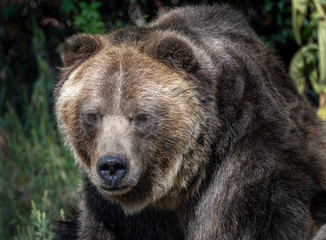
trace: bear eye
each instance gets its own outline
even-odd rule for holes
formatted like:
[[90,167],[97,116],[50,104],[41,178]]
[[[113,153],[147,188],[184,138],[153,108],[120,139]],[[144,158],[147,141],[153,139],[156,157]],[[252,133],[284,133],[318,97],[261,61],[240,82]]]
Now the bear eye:
[[147,127],[147,123],[149,119],[148,115],[141,113],[142,114],[138,114],[134,117],[133,117],[131,122],[134,127],[139,130],[143,130]]
[[100,122],[101,119],[99,115],[98,114],[94,114],[90,113],[92,114],[87,114],[86,117],[86,122],[91,125],[94,125]]
[[94,115],[89,115],[88,118],[90,122],[95,123],[96,121],[96,116]]
[[134,119],[135,123],[140,124],[142,124],[146,122],[148,118],[146,114],[138,114]]

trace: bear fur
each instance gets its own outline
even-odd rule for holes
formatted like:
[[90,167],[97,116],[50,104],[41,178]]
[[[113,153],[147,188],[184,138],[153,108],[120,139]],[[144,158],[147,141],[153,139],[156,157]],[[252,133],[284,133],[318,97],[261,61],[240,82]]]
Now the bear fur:
[[[55,109],[60,131],[84,173],[78,208],[71,221],[61,222],[56,231],[55,239],[216,239],[220,240],[239,239],[311,239],[322,225],[319,213],[325,211],[323,196],[326,184],[326,138],[323,124],[300,96],[282,65],[259,39],[241,14],[224,5],[207,6],[188,6],[171,10],[144,27],[131,27],[103,35],[91,35],[79,34],[67,40],[71,50],[62,53],[63,67],[55,91]],[[118,164],[107,168],[101,165],[108,156]]]

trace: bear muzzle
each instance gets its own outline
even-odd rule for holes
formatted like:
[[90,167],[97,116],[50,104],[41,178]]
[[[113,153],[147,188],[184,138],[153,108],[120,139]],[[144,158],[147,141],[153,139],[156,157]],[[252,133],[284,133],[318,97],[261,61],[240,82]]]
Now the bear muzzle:
[[120,189],[121,188],[119,184],[126,174],[128,170],[128,162],[119,156],[113,155],[104,155],[98,160],[97,165],[97,171],[99,175],[105,182],[106,187],[105,190],[110,191],[115,191]]

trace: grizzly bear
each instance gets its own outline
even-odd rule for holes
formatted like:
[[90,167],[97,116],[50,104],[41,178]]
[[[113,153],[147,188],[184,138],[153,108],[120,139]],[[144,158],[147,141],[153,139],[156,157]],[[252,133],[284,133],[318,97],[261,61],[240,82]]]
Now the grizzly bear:
[[322,224],[318,219],[319,211],[324,211],[322,198],[326,185],[326,137],[323,124],[300,96],[281,63],[274,57],[272,52],[262,43],[241,14],[225,5],[189,6],[170,10],[151,23],[143,27],[130,27],[104,35],[77,34],[66,41],[71,48],[62,53],[63,66],[55,91],[55,109],[60,132],[83,172],[78,208],[71,221],[61,222],[56,231],[55,239],[214,239],[222,240],[243,239],[312,239]]

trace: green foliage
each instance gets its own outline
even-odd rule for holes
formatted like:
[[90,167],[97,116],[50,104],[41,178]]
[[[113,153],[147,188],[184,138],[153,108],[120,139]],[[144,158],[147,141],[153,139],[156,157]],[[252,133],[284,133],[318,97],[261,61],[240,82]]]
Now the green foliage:
[[86,33],[96,34],[97,33],[104,33],[105,30],[104,25],[105,27],[104,22],[101,21],[101,16],[98,12],[98,9],[101,5],[101,3],[95,1],[90,3],[82,2],[78,3],[81,10],[80,14],[76,15],[75,22],[75,24],[76,28]]
[[[30,42],[34,53],[38,72],[38,79],[34,82],[30,98],[26,89],[20,89],[20,95],[15,96],[22,105],[19,112],[9,101],[5,99],[4,114],[0,116],[0,132],[5,130],[4,135],[6,143],[5,153],[0,155],[0,181],[1,185],[0,192],[0,228],[0,239],[12,239],[12,233],[17,229],[16,239],[49,239],[50,234],[49,222],[59,217],[60,211],[60,203],[68,202],[74,195],[77,183],[77,172],[72,157],[63,147],[56,132],[54,119],[50,112],[49,106],[52,101],[49,97],[53,91],[54,75],[44,57],[43,50],[45,43],[44,32],[38,27],[33,14],[31,18],[33,33],[33,37]],[[31,208],[31,214],[29,218],[24,215],[29,212]],[[35,207],[41,204],[43,206],[41,210]]]
[[311,85],[312,89],[318,96],[319,100],[318,109],[318,115],[326,121],[326,103],[325,99],[326,93],[326,15],[325,11],[326,7],[326,2],[319,0],[292,0],[293,8],[292,13],[293,29],[296,41],[301,47],[293,57],[290,66],[290,75],[295,81],[301,93],[306,94],[307,86]]
[[18,232],[17,236],[12,239],[16,240],[46,240],[51,239],[52,235],[52,231],[49,231],[50,227],[50,220],[47,215],[46,212],[51,208],[51,204],[48,198],[48,191],[46,190],[45,189],[44,194],[42,199],[40,208],[37,208],[35,202],[31,200],[31,205],[32,207],[30,217],[31,222],[24,228],[18,227]]
[[61,0],[60,12],[61,12],[66,16],[68,16],[75,11],[76,11],[76,7],[73,1],[71,0]]
[[318,52],[318,46],[319,45],[311,43],[313,44],[308,44],[299,49],[297,53],[294,55],[290,64],[290,72],[291,76],[295,81],[299,92],[304,93],[304,92],[306,88],[306,79],[304,75],[305,70],[310,72],[310,78],[313,89],[318,90],[319,93],[320,86],[316,83],[318,83],[318,76],[316,70],[316,68],[318,64],[318,60],[317,56]]
[[300,46],[302,44],[301,35],[301,28],[304,22],[306,16],[308,4],[307,6],[307,0],[294,0],[296,1],[292,1],[292,16],[293,30],[295,38],[295,39]]
[[[0,181],[1,179],[0,202],[5,204],[2,208],[2,213],[0,222],[8,222],[8,227],[13,228],[17,226],[27,226],[25,230],[21,230],[21,233],[27,233],[31,236],[38,236],[36,230],[41,232],[42,236],[46,233],[49,219],[42,213],[41,218],[32,203],[32,222],[38,221],[40,225],[35,225],[34,228],[29,227],[29,218],[24,218],[19,214],[24,212],[30,208],[30,199],[37,203],[41,202],[42,196],[42,192],[46,190],[51,201],[57,204],[48,209],[51,221],[59,216],[59,203],[63,203],[73,196],[76,187],[77,179],[77,174],[74,162],[70,155],[63,149],[56,133],[53,117],[49,114],[48,103],[48,98],[49,94],[52,90],[52,79],[48,66],[40,56],[37,57],[40,73],[40,78],[34,83],[34,90],[30,101],[27,105],[27,100],[26,93],[22,93],[26,103],[24,110],[24,117],[19,116],[14,108],[8,105],[8,111],[5,115],[4,119],[7,128],[6,137],[8,148],[8,152],[7,157],[1,155]],[[0,233],[6,235],[6,232]],[[37,239],[33,237],[29,239]]]
[[319,56],[319,70],[320,82],[323,86],[325,89],[326,85],[326,15],[324,12],[324,21],[319,21],[318,28],[318,36]]
[[[266,21],[262,24],[265,25],[266,31],[262,37],[264,41],[271,43],[274,47],[278,45],[284,45],[293,38],[292,31],[291,19],[290,15],[291,11],[291,0],[273,1],[275,0],[266,0],[264,6],[262,10],[262,14],[266,17]],[[270,29],[272,24],[274,29]],[[277,32],[277,34],[274,33]]]
[[96,34],[104,33],[106,29],[105,28],[105,23],[101,19],[101,14],[99,13],[99,9],[102,4],[96,1],[93,1],[89,3],[84,1],[78,3],[79,9],[73,0],[61,0],[60,12],[67,17],[74,13],[74,17],[75,15],[74,24],[76,29],[81,31],[85,33]]

